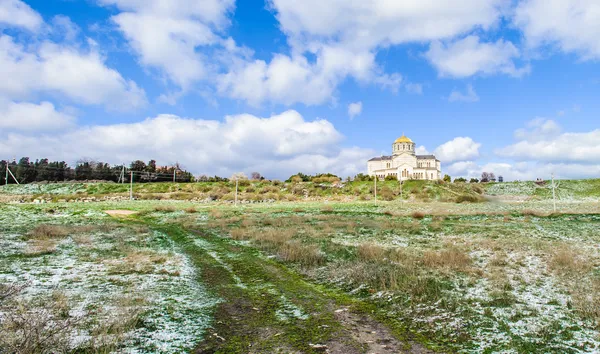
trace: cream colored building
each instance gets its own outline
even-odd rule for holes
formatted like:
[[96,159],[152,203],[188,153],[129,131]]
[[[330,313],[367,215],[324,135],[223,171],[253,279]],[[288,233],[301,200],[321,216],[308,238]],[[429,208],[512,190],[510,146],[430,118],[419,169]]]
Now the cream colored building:
[[438,180],[442,178],[441,171],[441,162],[433,155],[416,155],[415,148],[415,143],[410,139],[403,135],[394,142],[392,146],[393,153],[392,156],[384,156],[372,158],[368,162],[368,176],[376,176],[382,179],[390,175],[395,177],[399,180],[407,180],[411,179],[422,180]]

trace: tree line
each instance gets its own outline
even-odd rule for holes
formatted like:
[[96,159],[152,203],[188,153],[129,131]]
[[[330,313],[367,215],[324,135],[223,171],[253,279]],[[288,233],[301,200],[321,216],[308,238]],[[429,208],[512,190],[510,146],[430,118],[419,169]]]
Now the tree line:
[[[175,180],[179,182],[189,182],[194,181],[193,175],[178,164],[171,166],[157,166],[156,160],[151,160],[147,163],[140,160],[133,161],[128,165],[111,165],[104,162],[92,160],[80,160],[74,166],[70,166],[64,161],[50,161],[46,158],[31,161],[29,157],[23,157],[17,161],[0,160],[0,185],[7,184],[16,184],[15,179],[22,184],[37,182],[52,182],[98,180],[117,182],[130,181],[130,171],[134,171],[133,176],[134,182],[162,182]],[[6,182],[7,166],[10,172]]]

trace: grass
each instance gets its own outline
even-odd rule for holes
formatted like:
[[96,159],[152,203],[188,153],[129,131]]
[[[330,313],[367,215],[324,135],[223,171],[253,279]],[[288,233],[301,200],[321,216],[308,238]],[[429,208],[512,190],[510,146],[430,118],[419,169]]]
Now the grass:
[[[110,203],[27,205],[0,205],[0,266],[11,274],[0,273],[0,281],[26,272],[37,279],[33,291],[45,294],[37,302],[55,295],[42,285],[52,279],[60,285],[53,301],[73,309],[80,300],[70,294],[84,284],[91,295],[103,289],[120,289],[118,293],[140,295],[115,306],[124,314],[122,324],[114,324],[101,308],[102,298],[91,298],[98,309],[93,335],[98,343],[116,333],[113,344],[122,348],[137,348],[127,337],[134,329],[151,338],[167,328],[174,333],[189,333],[176,338],[187,351],[243,353],[251,346],[255,352],[318,352],[308,344],[322,344],[330,349],[343,344],[345,353],[359,352],[369,344],[356,339],[352,328],[360,324],[344,322],[336,311],[342,307],[368,322],[373,321],[406,345],[417,343],[442,352],[592,352],[599,349],[600,255],[598,249],[598,205],[586,202],[561,203],[561,213],[552,214],[552,204],[540,200],[513,204],[493,203],[417,202],[287,203],[242,205],[204,204],[165,200]],[[56,247],[50,252],[27,256],[27,250],[35,242],[51,241]],[[130,209],[139,213],[116,221],[101,211],[110,209]],[[404,184],[404,196],[422,195],[428,184]],[[216,299],[211,305],[187,311],[182,307],[203,302],[193,295],[196,291],[205,298]],[[457,192],[451,184],[439,184],[428,193],[444,188]],[[257,194],[264,186],[251,186]],[[100,276],[95,269],[106,269]]]

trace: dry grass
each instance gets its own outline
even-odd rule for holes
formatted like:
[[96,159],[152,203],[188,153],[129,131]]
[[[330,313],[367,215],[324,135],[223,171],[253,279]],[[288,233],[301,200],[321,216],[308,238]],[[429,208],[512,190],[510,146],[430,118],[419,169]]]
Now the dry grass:
[[583,318],[593,321],[597,329],[600,329],[600,279],[597,277],[588,282],[579,282],[573,287],[571,293],[575,309],[580,313]]
[[187,213],[194,214],[192,213],[197,213],[197,212],[196,208],[192,207],[188,207],[190,208],[186,208],[185,211]]
[[126,256],[119,259],[105,260],[104,263],[108,265],[108,270],[109,274],[130,274],[134,273],[143,274],[147,274],[154,273],[159,265],[166,263],[168,259],[167,255],[158,253],[148,250],[136,250],[127,254]]
[[209,212],[210,217],[216,219],[222,218],[223,216],[223,212],[217,209],[211,209]]
[[472,260],[466,252],[456,247],[452,247],[439,251],[426,251],[423,255],[423,264],[428,267],[440,270],[448,270],[464,272],[468,271],[472,263]]
[[357,254],[360,259],[367,262],[371,261],[375,261],[377,262],[382,261],[386,258],[387,250],[383,247],[374,243],[369,242],[360,244],[357,248]]
[[329,213],[333,212],[334,209],[333,208],[331,205],[325,205],[321,208],[321,212],[325,213]]
[[584,275],[588,273],[593,269],[593,265],[586,253],[576,250],[568,246],[564,245],[556,249],[549,262],[549,267],[557,273],[575,275],[575,274]]
[[156,206],[154,209],[154,211],[159,212],[164,212],[166,213],[171,212],[175,212],[176,210],[176,208],[172,206]]
[[291,229],[286,229],[271,228],[259,231],[254,233],[252,238],[263,245],[280,245],[285,243],[291,240],[295,234],[295,231]]
[[279,248],[278,253],[281,259],[285,261],[300,263],[305,266],[314,266],[322,264],[325,260],[325,258],[319,247],[313,244],[304,244],[299,241],[290,241],[282,244]]
[[412,213],[412,217],[415,219],[424,219],[426,215],[424,212],[416,211]]
[[30,239],[40,240],[61,239],[66,237],[70,234],[70,229],[66,226],[62,225],[42,224],[36,227],[31,231],[27,234],[27,238]]

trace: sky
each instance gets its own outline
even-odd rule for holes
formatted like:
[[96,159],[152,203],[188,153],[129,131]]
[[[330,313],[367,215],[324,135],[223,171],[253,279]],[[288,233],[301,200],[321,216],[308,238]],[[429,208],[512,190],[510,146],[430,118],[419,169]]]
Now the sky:
[[366,172],[368,158],[391,153],[392,142],[404,133],[418,145],[420,154],[433,153],[442,162],[442,172],[455,177],[478,177],[484,171],[502,175],[507,181],[541,178],[600,178],[600,2],[593,0],[221,0],[0,0],[0,159],[25,156],[74,162],[86,158],[117,164],[154,159],[161,165],[179,163],[193,173],[226,176],[236,172],[259,172],[268,178],[285,178],[295,173],[334,173],[344,177]]

